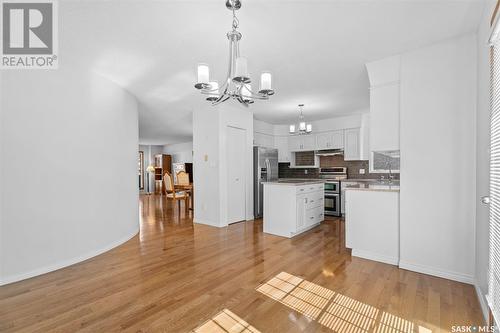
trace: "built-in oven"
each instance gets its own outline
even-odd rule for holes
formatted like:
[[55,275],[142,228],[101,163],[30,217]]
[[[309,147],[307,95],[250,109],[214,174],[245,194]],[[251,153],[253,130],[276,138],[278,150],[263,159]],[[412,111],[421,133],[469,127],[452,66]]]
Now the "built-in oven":
[[336,216],[341,216],[340,185],[340,181],[327,181],[324,185],[324,199],[325,215]]
[[329,192],[334,193],[340,193],[340,182],[334,181],[331,182],[329,181],[324,184],[324,189],[325,193]]

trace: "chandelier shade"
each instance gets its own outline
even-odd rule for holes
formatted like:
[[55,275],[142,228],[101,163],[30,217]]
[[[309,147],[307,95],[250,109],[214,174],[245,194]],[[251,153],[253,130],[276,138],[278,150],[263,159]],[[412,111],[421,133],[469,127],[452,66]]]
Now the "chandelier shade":
[[248,59],[240,55],[239,42],[242,36],[237,29],[239,25],[239,21],[236,16],[236,10],[241,9],[241,0],[226,0],[226,7],[233,12],[232,30],[227,33],[227,37],[229,41],[229,57],[227,77],[220,86],[216,81],[210,79],[210,74],[209,65],[202,63],[198,64],[197,71],[197,82],[194,87],[200,90],[202,94],[208,95],[207,100],[212,102],[213,106],[224,102],[230,99],[234,99],[246,106],[253,103],[256,100],[268,100],[274,93],[272,86],[272,74],[268,71],[263,71],[260,77],[259,92],[253,92],[250,84],[252,81],[249,74]]

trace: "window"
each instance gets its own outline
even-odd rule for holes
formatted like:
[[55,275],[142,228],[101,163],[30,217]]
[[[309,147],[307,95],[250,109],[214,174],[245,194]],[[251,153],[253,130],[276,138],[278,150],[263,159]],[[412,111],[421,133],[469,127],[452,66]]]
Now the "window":
[[490,251],[488,280],[488,302],[493,316],[497,322],[500,320],[500,39],[498,35],[499,28],[499,24],[495,22],[492,35],[490,40],[491,44],[490,51],[490,98],[491,126],[490,130],[491,134],[490,171],[490,236],[489,247]]

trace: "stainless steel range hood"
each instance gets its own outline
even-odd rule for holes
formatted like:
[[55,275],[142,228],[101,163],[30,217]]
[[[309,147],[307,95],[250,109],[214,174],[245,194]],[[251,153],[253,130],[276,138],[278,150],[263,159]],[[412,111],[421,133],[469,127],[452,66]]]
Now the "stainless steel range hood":
[[318,156],[329,156],[344,155],[344,150],[342,149],[330,149],[328,150],[319,150],[315,151],[315,155]]

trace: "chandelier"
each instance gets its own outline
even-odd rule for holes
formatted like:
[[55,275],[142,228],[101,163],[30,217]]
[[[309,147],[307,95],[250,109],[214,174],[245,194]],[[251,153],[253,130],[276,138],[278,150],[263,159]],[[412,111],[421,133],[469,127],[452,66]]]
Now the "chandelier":
[[217,81],[210,81],[209,68],[208,64],[198,64],[197,71],[197,82],[194,87],[202,91],[200,92],[207,96],[206,100],[212,102],[213,106],[224,102],[231,98],[235,99],[242,104],[247,106],[257,100],[268,100],[270,96],[274,94],[272,87],[272,76],[270,72],[266,71],[261,73],[259,91],[256,93],[252,90],[251,81],[248,71],[248,63],[246,58],[240,56],[239,44],[242,34],[237,30],[239,22],[236,16],[236,10],[241,9],[241,0],[226,0],[226,6],[233,14],[232,30],[226,34],[229,41],[229,60],[227,77],[220,87]]
[[298,125],[294,124],[290,125],[289,128],[289,133],[292,134],[308,134],[312,132],[312,124],[308,123],[305,122],[305,119],[303,114],[303,110],[304,104],[298,104],[300,112]]

